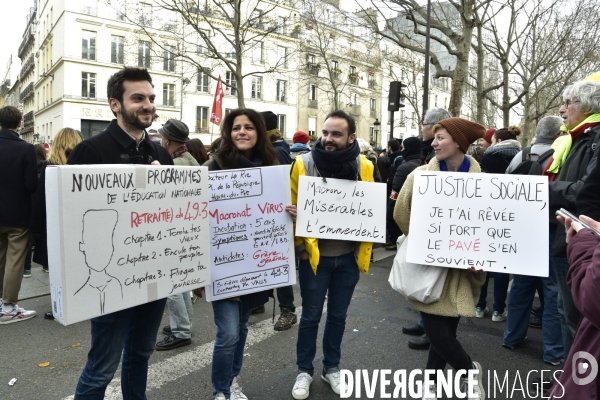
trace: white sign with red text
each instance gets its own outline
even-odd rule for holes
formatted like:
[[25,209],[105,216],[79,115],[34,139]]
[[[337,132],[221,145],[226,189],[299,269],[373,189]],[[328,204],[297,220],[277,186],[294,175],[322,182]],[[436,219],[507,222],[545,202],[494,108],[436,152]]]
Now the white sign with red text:
[[132,165],[71,165],[46,168],[46,200],[50,281],[54,316],[61,323],[66,325],[142,304],[207,285],[210,279],[209,258],[209,242],[208,169],[203,167]]
[[466,173],[433,171],[415,171],[407,254],[407,261],[414,263],[466,269],[472,267],[489,272],[499,272],[533,276],[547,277],[549,265],[549,242],[548,227],[549,223],[548,188],[547,177],[503,174]]
[[206,289],[207,301],[213,301],[295,284],[296,280],[293,232],[293,222],[285,207],[291,203],[289,165],[257,168],[216,171],[209,172],[211,280],[211,284]]

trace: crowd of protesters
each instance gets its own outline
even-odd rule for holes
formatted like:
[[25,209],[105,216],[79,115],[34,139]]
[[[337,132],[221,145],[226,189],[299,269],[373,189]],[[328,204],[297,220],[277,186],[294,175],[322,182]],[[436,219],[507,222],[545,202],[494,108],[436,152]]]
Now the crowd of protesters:
[[[108,102],[116,117],[103,132],[83,142],[79,132],[66,127],[57,132],[47,161],[45,150],[22,141],[17,133],[23,116],[16,107],[7,106],[0,109],[0,274],[0,325],[32,319],[37,313],[17,305],[22,279],[31,276],[31,257],[48,272],[45,179],[48,166],[71,164],[136,164],[206,166],[210,171],[290,164],[292,203],[285,208],[294,221],[300,175],[384,183],[386,187],[386,251],[398,250],[399,237],[410,235],[414,170],[499,174],[537,174],[548,178],[550,225],[534,233],[548,238],[550,261],[548,277],[529,276],[525,265],[522,274],[487,273],[483,270],[449,268],[439,301],[427,304],[413,300],[409,302],[420,314],[419,322],[402,327],[403,332],[414,337],[408,341],[409,348],[429,351],[425,368],[441,371],[448,365],[456,371],[470,371],[476,382],[469,399],[484,399],[484,366],[471,358],[456,336],[461,317],[485,318],[489,313],[493,322],[506,324],[500,346],[512,352],[527,344],[527,329],[542,328],[543,350],[539,361],[564,370],[555,382],[537,382],[551,397],[567,399],[596,399],[600,392],[599,379],[582,384],[576,379],[574,358],[583,351],[600,360],[599,310],[600,277],[600,165],[597,161],[600,141],[600,82],[595,74],[564,89],[558,116],[547,116],[538,120],[535,137],[524,147],[519,126],[489,127],[453,115],[441,108],[428,109],[421,122],[422,136],[389,140],[386,149],[374,150],[369,143],[357,137],[355,120],[341,110],[326,115],[319,139],[311,143],[308,133],[296,131],[291,148],[278,131],[276,114],[248,109],[233,110],[222,120],[220,137],[207,150],[201,140],[190,139],[187,124],[171,119],[164,125],[157,123],[152,79],[147,70],[127,67],[110,77],[107,87]],[[340,391],[340,359],[347,312],[361,273],[368,274],[373,243],[296,237],[295,242],[302,305],[296,347],[298,374],[291,390],[295,399],[308,399],[313,376],[319,324],[327,302],[321,377],[337,395]],[[145,399],[148,359],[154,350],[170,350],[191,344],[192,313],[191,294],[186,292],[91,319],[92,347],[75,391],[75,399],[102,399],[122,359],[122,397]],[[272,290],[211,302],[216,330],[212,363],[213,399],[246,399],[239,381],[250,314],[262,312]],[[281,313],[274,330],[287,330],[297,323],[292,286],[276,289]],[[553,216],[560,207],[569,210],[585,223]],[[162,328],[163,339],[156,342],[164,307],[168,308],[170,323]],[[435,384],[425,390],[423,399],[437,399]],[[487,306],[488,285],[493,282],[493,305]],[[53,320],[53,312],[45,312],[45,318]],[[541,304],[535,306],[536,290]],[[467,388],[467,377],[459,383]]]

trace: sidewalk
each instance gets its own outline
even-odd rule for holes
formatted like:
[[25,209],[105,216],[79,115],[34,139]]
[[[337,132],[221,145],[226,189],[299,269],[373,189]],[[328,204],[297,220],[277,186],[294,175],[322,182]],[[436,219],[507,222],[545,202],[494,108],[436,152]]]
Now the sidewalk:
[[[32,262],[32,276],[28,278],[23,278],[21,289],[19,295],[19,300],[23,300],[42,296],[50,294],[49,273],[44,272],[41,265]],[[373,262],[381,261],[386,258],[395,256],[396,252],[394,251],[386,251],[384,247],[380,246],[381,247],[375,247],[373,253]],[[389,260],[390,268],[392,263],[392,259]]]
[[28,278],[23,278],[21,289],[19,293],[19,300],[23,300],[31,298],[38,297],[50,294],[49,273],[44,272],[42,266],[32,262],[31,270],[32,276]]

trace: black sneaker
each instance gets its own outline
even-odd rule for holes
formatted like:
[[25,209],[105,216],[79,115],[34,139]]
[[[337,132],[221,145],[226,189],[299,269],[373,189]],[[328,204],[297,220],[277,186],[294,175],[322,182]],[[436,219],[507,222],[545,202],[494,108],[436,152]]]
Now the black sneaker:
[[262,305],[253,308],[251,314],[260,314],[265,312],[265,308],[264,305]]
[[191,339],[179,339],[172,335],[166,337],[155,345],[155,350],[159,351],[170,350],[174,349],[191,344]]
[[539,314],[531,314],[529,320],[529,326],[535,328],[542,328],[542,316]]
[[289,329],[297,322],[297,318],[296,314],[289,309],[285,308],[281,308],[281,313],[277,321],[274,326],[274,330],[281,331]]
[[172,335],[172,331],[170,325],[163,326],[162,333],[167,336],[171,336]]
[[420,336],[424,334],[425,333],[424,329],[420,325],[416,324],[412,325],[407,325],[403,326],[402,331],[405,335],[406,334],[414,336]]
[[430,342],[426,334],[424,334],[414,339],[410,339],[408,343],[408,347],[412,349],[423,350],[428,350],[430,346]]

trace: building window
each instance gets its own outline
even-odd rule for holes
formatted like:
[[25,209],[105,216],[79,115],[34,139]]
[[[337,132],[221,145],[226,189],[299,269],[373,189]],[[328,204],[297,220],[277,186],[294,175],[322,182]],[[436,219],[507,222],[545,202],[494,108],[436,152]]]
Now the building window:
[[82,59],[94,60],[96,59],[95,55],[96,39],[96,32],[91,31],[87,31],[83,30],[82,33]]
[[312,100],[317,100],[317,87],[315,84],[311,84],[309,90],[309,99]]
[[196,132],[206,132],[208,129],[209,107],[203,107],[197,106],[196,109]]
[[138,67],[141,67],[150,68],[150,55],[151,43],[148,41],[141,41],[141,39],[138,43]]
[[226,77],[225,81],[228,86],[225,87],[225,94],[228,95],[236,96],[237,94],[237,90],[235,89],[237,85],[236,79],[232,72],[227,71],[229,72],[226,72]]
[[124,64],[124,43],[125,37],[112,35],[111,38],[111,62],[118,64]]
[[96,99],[96,92],[95,88],[96,82],[96,73],[82,72],[82,97],[87,98]]
[[175,69],[175,46],[167,45],[166,45],[164,49],[163,58],[163,70],[166,71],[174,71]]
[[285,17],[280,16],[278,17],[277,18],[277,23],[276,32],[280,34],[285,34],[286,25],[286,21]]
[[308,132],[309,136],[315,136],[316,134],[316,121],[317,123],[316,117],[309,117],[308,122]]
[[376,87],[376,79],[373,73],[370,73],[368,77],[368,87],[371,89],[375,89]]
[[370,110],[372,111],[376,111],[376,99],[370,99]]
[[285,137],[286,127],[286,116],[281,114],[280,114],[276,117],[278,117],[278,129],[282,137]]
[[202,92],[208,92],[209,90],[209,75],[202,70],[203,69],[198,69],[198,75],[197,73],[198,78],[197,87],[197,91]]
[[253,46],[252,57],[253,58],[253,62],[256,63],[262,64],[263,62],[263,42],[255,42]]
[[277,80],[277,85],[276,89],[277,91],[276,100],[280,102],[285,102],[286,100],[286,81],[281,80]]
[[349,71],[349,80],[351,84],[357,85],[358,83],[359,77],[355,66],[350,66]]
[[261,96],[262,90],[262,77],[258,77],[254,76],[252,77],[251,98],[256,99],[260,99],[263,97]]
[[209,50],[208,47],[202,45],[198,45],[198,53],[201,54],[209,54]]
[[278,61],[277,61],[279,65],[283,68],[287,68],[287,48],[282,46],[278,46],[277,51]]
[[335,79],[340,79],[341,70],[339,67],[339,62],[337,61],[332,61],[331,63],[331,67],[334,80]]
[[435,95],[435,99],[434,106],[437,107],[438,107],[438,95]]
[[163,105],[170,106],[175,106],[175,84],[169,84],[165,83],[164,85],[163,83]]

